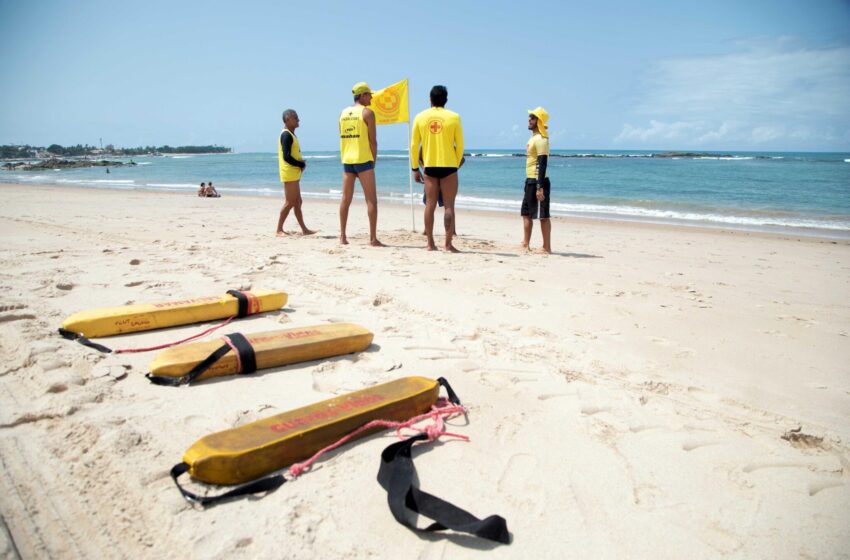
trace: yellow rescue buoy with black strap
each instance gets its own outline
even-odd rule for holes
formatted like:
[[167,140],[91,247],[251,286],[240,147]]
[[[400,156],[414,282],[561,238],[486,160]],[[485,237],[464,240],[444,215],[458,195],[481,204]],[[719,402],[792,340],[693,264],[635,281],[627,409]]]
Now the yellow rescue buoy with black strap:
[[210,484],[227,485],[242,484],[308,458],[319,450],[373,419],[404,420],[427,411],[437,401],[439,389],[438,381],[421,377],[405,377],[276,415],[235,428],[207,435],[198,440],[185,452],[182,463],[189,474],[194,478]]
[[[172,467],[170,474],[182,496],[192,503],[207,505],[249,494],[274,491],[287,481],[281,474],[258,478],[290,465],[300,467],[311,464],[323,453],[349,441],[394,426],[409,426],[423,417],[443,418],[466,412],[457,396],[444,378],[434,380],[421,377],[406,377],[330,399],[241,426],[202,437],[185,452],[182,462]],[[387,447],[381,455],[378,483],[387,491],[387,502],[394,519],[413,530],[430,532],[450,529],[505,544],[510,544],[510,535],[504,518],[495,514],[481,519],[462,509],[420,489],[411,451],[416,442],[433,441],[440,433],[466,438],[442,431],[432,436],[424,431]],[[241,485],[221,495],[199,495],[181,486],[178,478],[187,472],[195,479],[212,484]],[[433,519],[434,523],[420,529],[414,521],[416,514]],[[449,403],[438,403],[440,385],[446,388]],[[289,473],[298,476],[292,467]],[[306,463],[295,464],[306,459]]]
[[246,334],[235,333],[223,336],[224,342],[218,341],[197,342],[167,349],[156,356],[150,364],[149,380],[157,384],[174,386],[214,377],[235,374],[249,374],[257,370],[363,351],[371,344],[374,334],[364,327],[348,323],[328,324]]
[[76,313],[66,319],[58,331],[62,336],[102,351],[112,351],[106,347],[90,342],[88,338],[103,337],[170,327],[232,317],[242,317],[253,314],[279,309],[287,303],[288,297],[287,293],[280,291],[260,290],[252,292],[247,291],[229,290],[226,294],[147,304],[135,304],[116,307],[98,308]]

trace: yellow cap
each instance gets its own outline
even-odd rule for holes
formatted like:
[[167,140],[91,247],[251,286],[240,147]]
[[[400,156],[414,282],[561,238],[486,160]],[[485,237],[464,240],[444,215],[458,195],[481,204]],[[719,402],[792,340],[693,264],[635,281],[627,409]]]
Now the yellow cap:
[[358,82],[353,86],[352,90],[352,94],[356,96],[365,93],[372,93],[372,91],[366,82]]
[[537,117],[538,121],[538,130],[541,135],[548,138],[548,123],[549,115],[547,111],[542,107],[538,107],[528,111],[528,113]]

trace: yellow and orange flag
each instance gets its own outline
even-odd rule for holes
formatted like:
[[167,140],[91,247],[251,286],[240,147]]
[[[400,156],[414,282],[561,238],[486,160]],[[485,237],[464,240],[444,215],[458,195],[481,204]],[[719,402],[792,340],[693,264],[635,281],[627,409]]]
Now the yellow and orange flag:
[[384,88],[373,92],[370,108],[374,111],[377,125],[385,125],[409,122],[408,95],[408,80],[406,79]]

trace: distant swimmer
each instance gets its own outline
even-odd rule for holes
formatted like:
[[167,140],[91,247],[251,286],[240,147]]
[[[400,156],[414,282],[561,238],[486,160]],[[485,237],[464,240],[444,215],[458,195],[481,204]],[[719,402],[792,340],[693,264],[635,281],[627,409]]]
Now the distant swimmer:
[[550,183],[547,173],[548,158],[550,152],[547,123],[549,118],[547,111],[540,106],[535,109],[529,110],[528,127],[532,134],[526,146],[526,177],[521,212],[523,223],[524,236],[522,245],[526,250],[530,250],[530,243],[533,226],[533,220],[539,218],[543,244],[542,250],[547,253],[551,253],[550,192]]
[[349,209],[353,198],[355,179],[359,178],[366,202],[370,233],[370,245],[375,246],[383,246],[376,236],[378,211],[375,174],[374,169],[377,157],[376,122],[374,112],[367,107],[371,104],[372,92],[366,82],[359,82],[352,87],[354,104],[342,110],[339,121],[341,161],[343,165],[343,192],[339,210],[340,218],[340,244],[348,244],[346,229]]
[[300,144],[293,131],[300,126],[300,120],[295,110],[288,109],[283,112],[282,116],[284,127],[279,138],[278,147],[278,156],[280,180],[284,186],[284,204],[280,212],[275,235],[280,236],[285,234],[284,223],[290,211],[294,209],[295,216],[304,236],[316,233],[305,225],[302,213],[302,200],[300,188],[300,179],[306,164],[300,150]]
[[425,213],[425,232],[429,251],[436,250],[433,236],[434,216],[439,198],[442,197],[444,207],[445,249],[451,252],[459,252],[453,245],[452,241],[455,234],[455,201],[458,190],[458,169],[464,164],[463,153],[464,145],[460,115],[444,108],[447,101],[447,89],[441,85],[435,85],[430,92],[431,108],[421,112],[415,117],[410,148],[412,173],[416,182],[423,183],[423,177],[419,167],[418,155],[421,147],[421,157],[424,170],[424,177],[426,204]]

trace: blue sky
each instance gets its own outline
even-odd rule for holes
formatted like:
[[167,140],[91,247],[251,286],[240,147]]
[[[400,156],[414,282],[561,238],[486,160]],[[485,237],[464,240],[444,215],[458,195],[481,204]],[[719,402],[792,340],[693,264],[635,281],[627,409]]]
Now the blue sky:
[[[303,120],[298,133],[304,151],[336,149],[338,112],[350,102],[350,85],[364,79],[375,89],[408,77],[411,82],[411,113],[427,108],[429,88],[438,82],[449,87],[449,107],[462,115],[467,147],[521,149],[527,139],[526,110],[542,104],[550,113],[554,149],[637,149],[850,151],[850,2],[825,0],[582,2],[372,2],[368,12],[349,2],[96,2],[0,0],[0,48],[4,79],[0,91],[0,144],[112,143],[118,146],[208,144],[228,145],[239,151],[274,151],[283,108],[295,108]],[[407,132],[403,124],[379,128],[380,148],[403,149]]]

